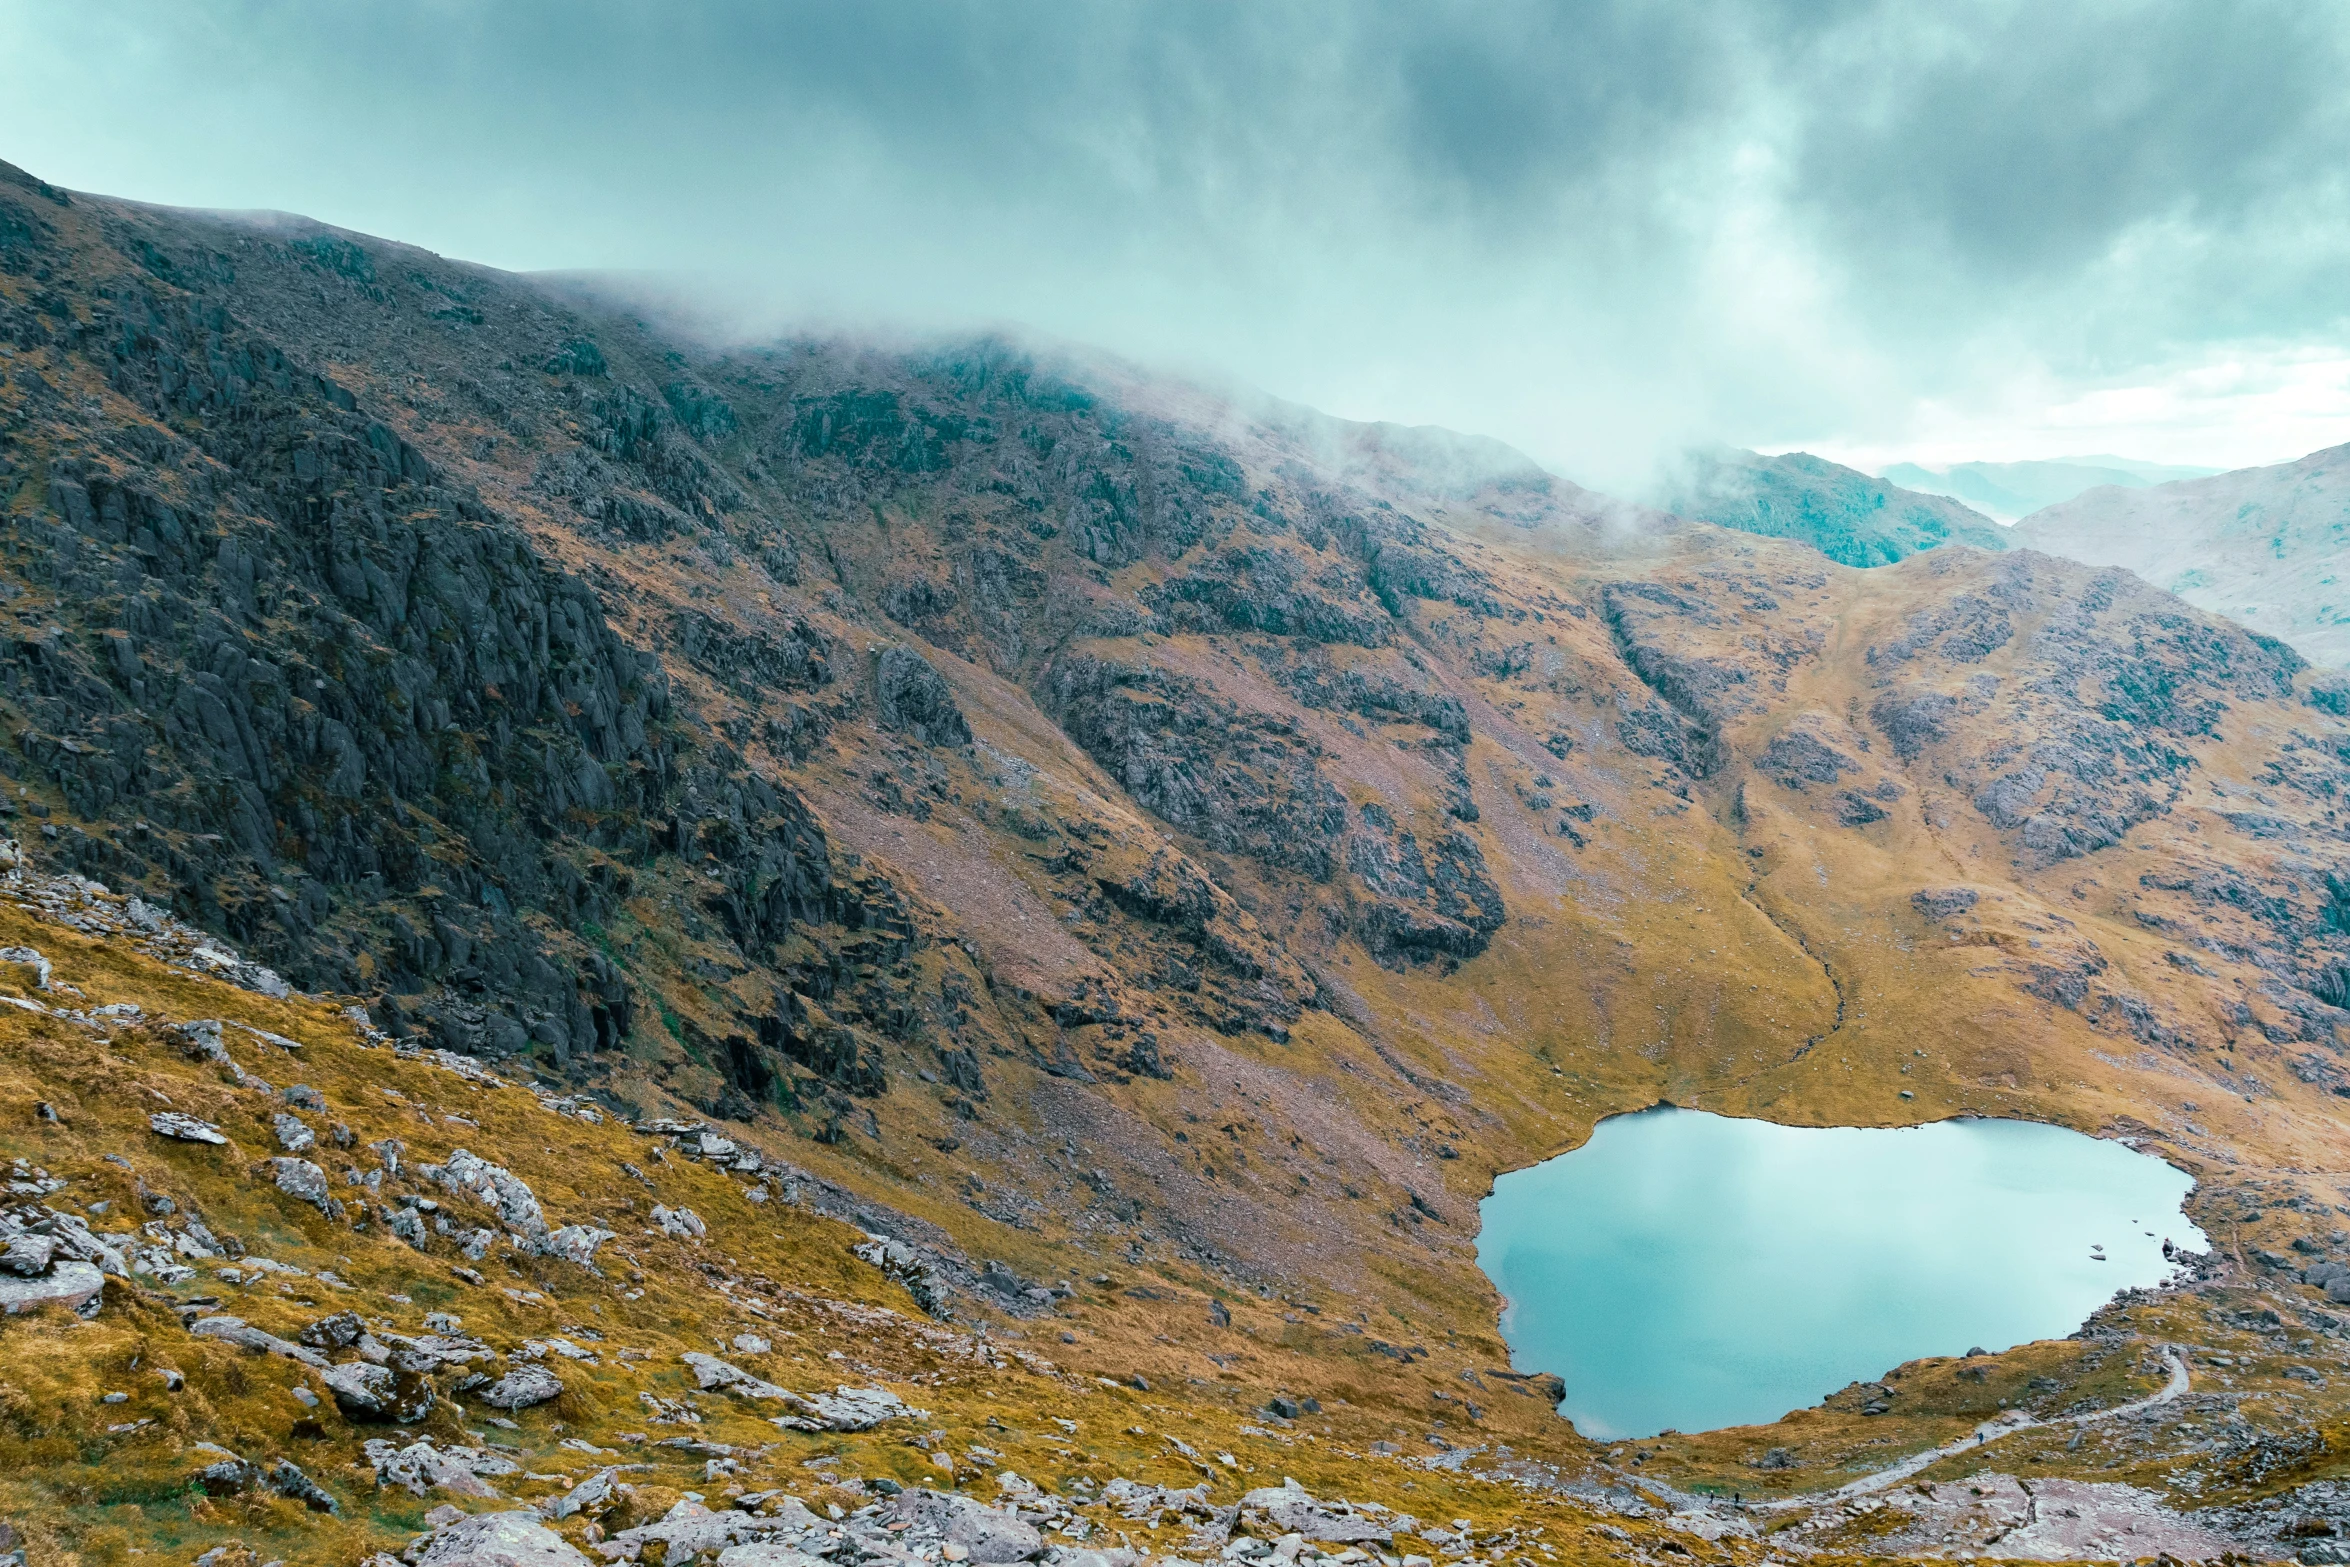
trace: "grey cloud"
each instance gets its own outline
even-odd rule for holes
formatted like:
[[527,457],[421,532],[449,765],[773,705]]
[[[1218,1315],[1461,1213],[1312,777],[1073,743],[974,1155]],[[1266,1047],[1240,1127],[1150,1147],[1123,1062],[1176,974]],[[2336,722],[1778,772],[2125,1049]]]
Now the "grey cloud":
[[1815,61],[1808,96],[1817,107],[1803,143],[1804,201],[1853,246],[1934,248],[1995,279],[2046,274],[2091,263],[2131,226],[2168,219],[2224,227],[2257,220],[2273,201],[2326,183],[2345,150],[2343,13],[2304,5],[2229,4],[2126,4],[1995,7],[1959,36],[1935,27]]
[[2342,329],[2339,271],[2350,245],[2343,79],[2350,12],[2304,4],[1911,4],[1904,0],[1779,0],[1742,6],[1633,0],[1109,5],[896,0],[829,3],[382,0],[90,9],[0,0],[0,48],[22,61],[0,110],[0,153],[61,181],[163,200],[285,206],[499,264],[688,272],[767,321],[813,311],[922,327],[1021,322],[1140,354],[1216,367],[1341,411],[1481,427],[1598,477],[1641,443],[1715,436],[1750,444],[1869,432],[1930,399],[1963,401],[1991,364],[2037,357],[2062,375],[2106,374],[2231,339],[2317,337]]

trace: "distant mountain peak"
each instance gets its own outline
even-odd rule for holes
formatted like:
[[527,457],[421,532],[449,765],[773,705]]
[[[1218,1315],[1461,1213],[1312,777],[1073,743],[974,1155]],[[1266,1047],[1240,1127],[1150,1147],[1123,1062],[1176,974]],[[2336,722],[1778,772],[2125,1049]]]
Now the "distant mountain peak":
[[1843,564],[1859,567],[1885,565],[1949,542],[1997,551],[2006,547],[2004,534],[1991,519],[1948,497],[1917,492],[1808,452],[1796,451],[1769,456],[1737,448],[1719,447],[1687,451],[1661,479],[1650,498],[1652,503],[1681,516],[1745,532],[1800,541]]
[[2147,485],[2100,487],[2035,511],[2015,525],[2015,542],[2094,565],[2121,566],[2197,605],[2289,643],[2316,664],[2350,665],[2350,444],[2318,451],[2295,461]]
[[2012,522],[2032,511],[2067,500],[2091,489],[2110,485],[2131,488],[2209,475],[2216,469],[2154,463],[2107,454],[2005,462],[1973,461],[1934,466],[1902,461],[1881,469],[1881,477],[1918,492],[1951,497],[2001,521]]

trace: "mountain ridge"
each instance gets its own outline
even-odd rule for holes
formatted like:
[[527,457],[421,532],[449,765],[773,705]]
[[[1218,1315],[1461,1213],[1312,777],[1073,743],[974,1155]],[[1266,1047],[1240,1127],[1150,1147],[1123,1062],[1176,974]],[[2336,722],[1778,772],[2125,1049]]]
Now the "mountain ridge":
[[2109,485],[2132,489],[2182,479],[2208,476],[2217,470],[2150,463],[2112,457],[2081,457],[2009,462],[1970,462],[1948,465],[1938,470],[1911,463],[1894,464],[1881,471],[1886,479],[1924,493],[1945,494],[1976,507],[2000,522],[2013,523],[2032,511],[2070,499],[2088,489]]
[[2314,661],[2337,666],[2350,661],[2350,594],[2342,590],[2341,566],[2350,555],[2350,446],[2328,448],[2292,461],[2136,489],[2098,490],[2034,512],[2016,524],[2017,540],[2096,565],[2123,565],[2185,599],[2292,643]]
[[1949,542],[1995,551],[2007,547],[2002,530],[1988,518],[1949,498],[1915,492],[1802,451],[1771,456],[1727,448],[1686,452],[1652,490],[1654,503],[1666,511],[1747,533],[1799,540],[1845,566],[1880,566]]

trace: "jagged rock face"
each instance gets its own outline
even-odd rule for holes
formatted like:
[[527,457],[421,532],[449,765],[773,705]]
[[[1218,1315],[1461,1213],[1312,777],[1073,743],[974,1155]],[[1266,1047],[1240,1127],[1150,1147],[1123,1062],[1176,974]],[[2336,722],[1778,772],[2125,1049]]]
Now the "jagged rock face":
[[[1819,1103],[1824,1060],[1890,1063],[1952,1011],[1940,986],[2029,1012],[2028,1044],[1971,1036],[1942,1099],[1868,1115],[1941,1113],[2043,1082],[2018,1057],[2131,1043],[2174,1064],[2223,1039],[2330,1052],[2350,989],[2350,860],[2333,817],[2350,731],[2290,653],[2113,573],[1949,547],[1859,573],[1802,545],[1595,509],[1521,462],[1288,413],[1252,414],[1104,366],[1045,361],[994,341],[895,353],[819,339],[717,351],[592,299],[299,224],[269,228],[65,196],[9,176],[0,282],[0,486],[11,550],[0,562],[2,752],[31,852],[170,904],[305,986],[360,993],[383,1028],[479,1056],[523,1054],[744,1121],[774,1117],[842,1157],[875,1146],[886,1110],[944,1149],[1002,1116],[1075,1127],[1114,1152],[1046,1174],[990,1144],[963,1205],[993,1223],[1070,1223],[1222,1257],[1465,1256],[1445,1182],[1556,1142],[1544,1104],[1568,1057],[1627,1104],[1713,1092],[1750,1107]],[[1162,1084],[1220,1099],[1230,1157],[1190,1131]],[[1290,1197],[1330,1238],[1297,1242],[1264,1193]],[[1342,1117],[1319,1070],[1377,1085]],[[1305,1128],[1352,1161],[1341,1198]]]

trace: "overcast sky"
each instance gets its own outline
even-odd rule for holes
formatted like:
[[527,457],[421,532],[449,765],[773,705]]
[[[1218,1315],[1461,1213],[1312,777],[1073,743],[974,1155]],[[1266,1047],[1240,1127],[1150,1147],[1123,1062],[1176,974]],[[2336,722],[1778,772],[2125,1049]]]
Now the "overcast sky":
[[926,328],[1023,324],[1194,373],[1230,376],[1344,415],[1442,423],[1497,435],[1590,482],[1629,487],[1652,454],[1691,440],[1812,449],[1863,462],[2103,453],[2232,467],[2350,440],[2350,8],[2326,3],[1782,3],[1170,3],[462,3],[434,0],[184,4],[0,0],[0,156],[64,185],[180,205],[280,208],[502,267],[684,271],[747,315]]

